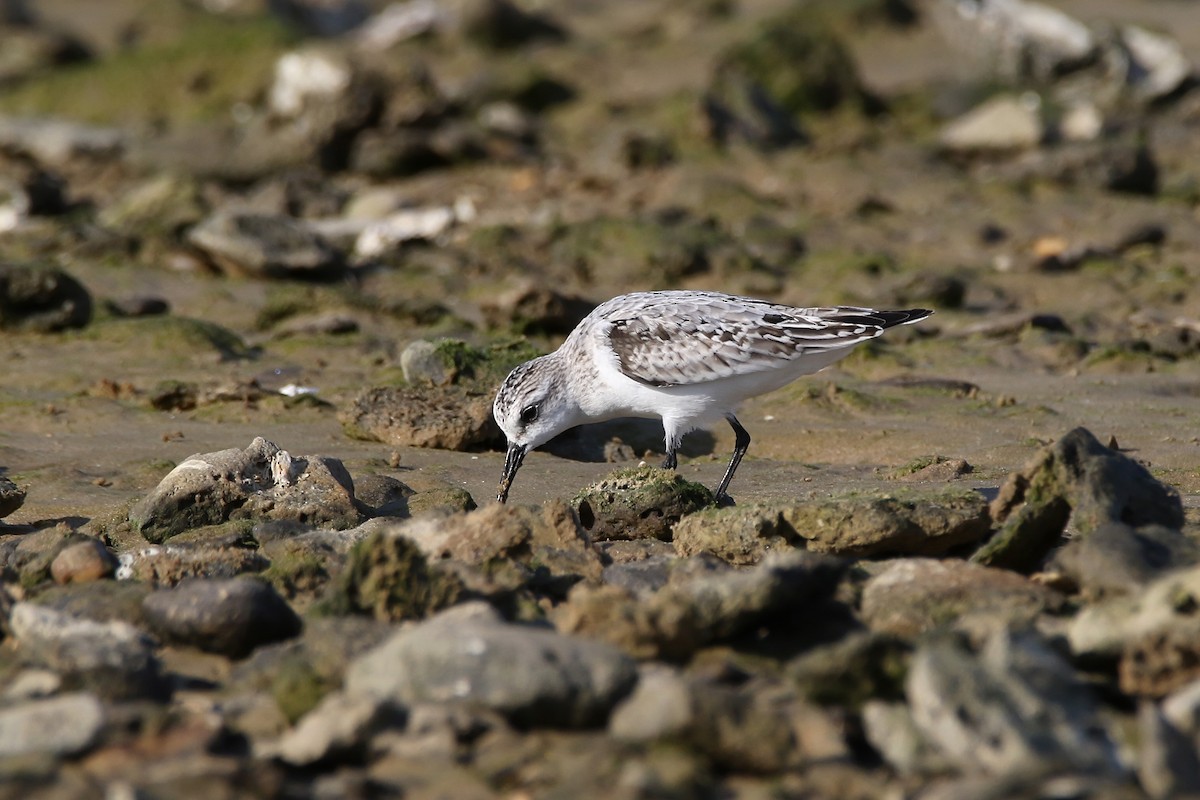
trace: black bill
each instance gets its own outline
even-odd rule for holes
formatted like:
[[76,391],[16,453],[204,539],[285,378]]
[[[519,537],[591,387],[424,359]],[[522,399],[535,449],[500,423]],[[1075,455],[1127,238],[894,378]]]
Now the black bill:
[[498,503],[505,503],[513,480],[522,463],[528,447],[510,442],[507,453],[497,497]]

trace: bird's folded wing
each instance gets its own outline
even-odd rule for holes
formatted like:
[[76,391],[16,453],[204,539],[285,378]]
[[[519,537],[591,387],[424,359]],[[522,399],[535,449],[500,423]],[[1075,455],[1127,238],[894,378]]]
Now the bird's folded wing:
[[661,314],[612,315],[606,337],[624,375],[653,387],[695,384],[780,368],[796,359],[847,347],[878,336],[890,322],[869,309],[851,307],[795,309],[766,304],[748,309],[708,308],[701,304],[688,308],[663,308]]

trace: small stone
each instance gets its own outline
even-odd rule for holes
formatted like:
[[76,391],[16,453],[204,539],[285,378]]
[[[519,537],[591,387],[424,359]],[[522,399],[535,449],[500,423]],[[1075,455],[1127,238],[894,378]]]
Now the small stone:
[[52,579],[58,584],[93,581],[112,576],[118,565],[117,559],[98,539],[88,539],[63,548],[51,563],[50,568]]
[[31,755],[70,756],[86,751],[96,743],[104,729],[106,718],[104,707],[94,695],[82,691],[50,698],[29,701],[0,709],[0,757],[7,758]]
[[1016,96],[1006,95],[992,98],[946,126],[939,135],[939,144],[943,150],[958,154],[1002,153],[1033,148],[1040,143],[1044,135],[1043,125],[1039,111],[1040,102],[1035,94]]
[[299,221],[287,217],[222,211],[212,216],[187,232],[187,240],[208,255],[222,269],[232,274],[268,278],[300,278],[326,280],[340,276],[344,270],[344,258],[325,239]]
[[54,333],[70,328],[82,328],[90,322],[92,315],[92,299],[86,288],[69,274],[55,267],[37,265],[31,266],[0,264],[0,329],[12,331],[27,331],[41,333]]
[[306,714],[272,749],[275,755],[286,763],[298,766],[307,766],[332,757],[351,757],[364,754],[371,735],[384,728],[395,725],[403,720],[402,712],[390,701],[369,695],[335,692],[326,696],[316,708]]
[[1073,538],[1055,553],[1050,566],[1068,576],[1090,599],[1109,595],[1134,593],[1167,571],[1192,565],[1200,561],[1200,547],[1182,532],[1156,525],[1135,528],[1121,522],[1110,522],[1101,525],[1088,535]]
[[633,692],[616,707],[609,722],[609,733],[619,740],[634,742],[647,742],[682,733],[693,722],[695,713],[691,691],[686,680],[675,671],[665,667],[651,664],[641,668],[638,682]]
[[409,345],[401,354],[400,362],[405,381],[413,385],[445,386],[455,382],[458,370],[452,359],[447,359],[434,343],[424,340],[417,340]]
[[597,541],[653,538],[669,540],[673,525],[686,515],[714,504],[711,492],[704,486],[684,479],[674,471],[650,467],[635,467],[615,471],[598,483],[580,491],[571,501],[585,530]]
[[143,600],[143,611],[150,626],[165,639],[236,658],[244,657],[257,647],[296,636],[300,633],[303,623],[283,598],[268,584],[258,579],[241,577],[225,580],[194,579],[175,588],[156,591]]

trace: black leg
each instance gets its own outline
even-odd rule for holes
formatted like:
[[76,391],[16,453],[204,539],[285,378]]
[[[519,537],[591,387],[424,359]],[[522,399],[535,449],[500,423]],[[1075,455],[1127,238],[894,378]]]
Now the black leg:
[[728,500],[727,488],[740,462],[747,451],[752,439],[733,414],[727,414],[726,418],[735,433],[735,446],[731,461],[719,486],[716,491],[714,497],[719,505]]
[[670,449],[662,466],[664,469],[675,470],[677,467],[677,454],[674,449]]

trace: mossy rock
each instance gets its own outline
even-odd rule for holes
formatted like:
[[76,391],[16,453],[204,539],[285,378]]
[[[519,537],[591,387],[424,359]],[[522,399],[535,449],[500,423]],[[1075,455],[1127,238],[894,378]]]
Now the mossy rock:
[[320,606],[320,612],[343,615],[353,613],[370,615],[381,621],[395,621],[424,618],[457,602],[465,592],[462,582],[453,574],[431,566],[416,544],[403,537],[379,532],[355,545],[336,585]]
[[854,633],[839,642],[814,649],[788,664],[787,674],[811,701],[823,705],[859,708],[868,700],[902,700],[912,646],[898,637],[870,632]]
[[583,490],[572,499],[571,503],[584,527],[595,540],[670,539],[672,527],[684,516],[715,505],[714,497],[708,488],[698,483],[687,481],[674,471],[648,466],[619,469],[598,483]]

